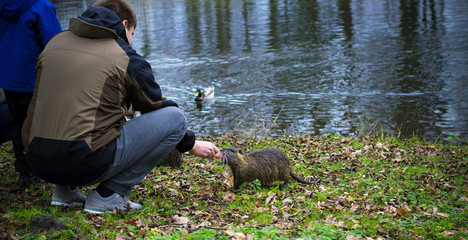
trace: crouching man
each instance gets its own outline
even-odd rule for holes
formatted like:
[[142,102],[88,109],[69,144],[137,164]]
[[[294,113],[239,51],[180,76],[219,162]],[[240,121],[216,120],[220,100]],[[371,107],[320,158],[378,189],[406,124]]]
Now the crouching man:
[[[56,185],[52,198],[52,204],[65,206],[85,204],[84,211],[95,213],[112,212],[115,208],[124,210],[126,206],[139,210],[142,206],[127,199],[134,185],[138,184],[159,162],[166,154],[175,148],[181,153],[187,152],[203,158],[213,158],[219,150],[215,145],[209,142],[196,140],[195,133],[187,129],[187,119],[174,101],[164,99],[159,85],[155,82],[151,67],[148,62],[133,50],[130,46],[137,22],[134,11],[125,0],[99,0],[79,17],[70,19],[70,29],[59,34],[51,39],[37,60],[37,82],[22,131],[25,148],[29,155],[28,162],[35,175]],[[127,122],[124,115],[131,105],[143,115]],[[97,188],[89,192],[86,198],[77,187],[98,184]]]

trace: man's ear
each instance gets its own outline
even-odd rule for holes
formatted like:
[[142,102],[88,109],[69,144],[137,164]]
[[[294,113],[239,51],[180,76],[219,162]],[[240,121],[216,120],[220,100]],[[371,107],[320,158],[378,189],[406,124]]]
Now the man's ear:
[[127,29],[128,21],[129,20],[123,20],[122,22],[125,28]]

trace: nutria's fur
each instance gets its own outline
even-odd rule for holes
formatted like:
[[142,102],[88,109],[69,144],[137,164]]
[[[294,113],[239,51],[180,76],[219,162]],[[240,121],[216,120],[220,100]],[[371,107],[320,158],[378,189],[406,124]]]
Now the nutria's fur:
[[276,181],[283,181],[285,185],[289,182],[290,176],[297,181],[304,184],[318,184],[313,182],[308,182],[294,174],[290,166],[290,162],[286,154],[282,151],[276,148],[265,148],[245,154],[242,149],[234,148],[224,148],[220,150],[220,157],[223,164],[228,164],[232,171],[234,179],[234,183],[233,190],[237,190],[242,183],[246,182],[250,182],[256,179],[260,180],[262,186],[267,187]]

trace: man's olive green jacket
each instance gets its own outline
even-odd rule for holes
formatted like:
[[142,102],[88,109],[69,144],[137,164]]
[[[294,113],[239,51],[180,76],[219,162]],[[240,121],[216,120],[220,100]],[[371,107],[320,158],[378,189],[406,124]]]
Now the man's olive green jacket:
[[[97,178],[107,169],[114,157],[115,151],[115,140],[120,134],[120,130],[126,121],[124,115],[131,104],[134,109],[143,113],[169,106],[178,106],[174,101],[164,99],[159,85],[155,82],[151,65],[131,48],[126,37],[125,29],[120,18],[109,9],[101,7],[92,7],[76,18],[70,19],[70,29],[59,34],[51,39],[39,57],[36,64],[37,78],[34,93],[22,131],[23,142],[29,158],[28,162],[34,174],[50,182],[62,184],[83,184]],[[194,146],[195,134],[190,130],[176,147],[181,152],[188,151]]]

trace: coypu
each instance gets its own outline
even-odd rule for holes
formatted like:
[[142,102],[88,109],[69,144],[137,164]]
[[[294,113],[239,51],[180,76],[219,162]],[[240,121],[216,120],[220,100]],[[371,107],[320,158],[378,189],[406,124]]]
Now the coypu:
[[285,186],[289,182],[290,176],[297,181],[304,184],[319,184],[314,182],[308,182],[294,174],[290,166],[290,162],[286,154],[282,151],[276,148],[267,147],[262,149],[245,154],[242,149],[234,148],[224,148],[220,150],[220,158],[223,164],[227,164],[231,169],[233,174],[234,182],[233,191],[237,190],[242,183],[246,182],[250,182],[256,179],[260,180],[262,186],[267,187],[272,183],[276,181],[283,181]]

